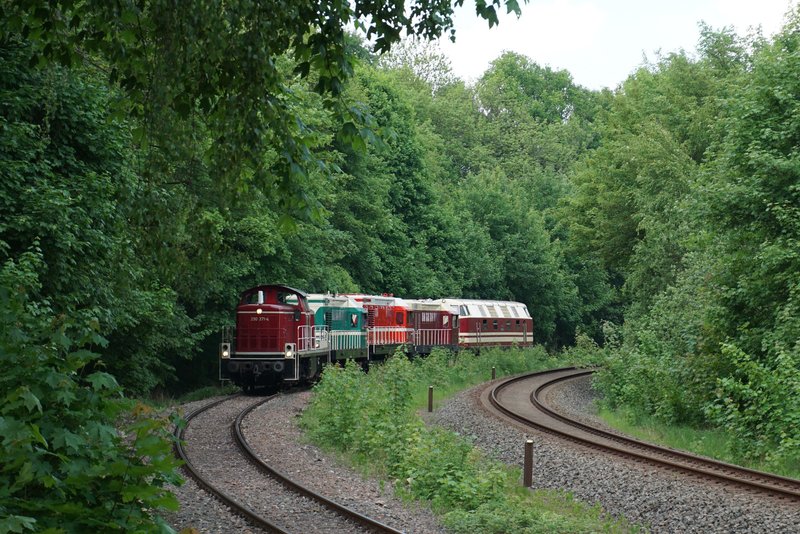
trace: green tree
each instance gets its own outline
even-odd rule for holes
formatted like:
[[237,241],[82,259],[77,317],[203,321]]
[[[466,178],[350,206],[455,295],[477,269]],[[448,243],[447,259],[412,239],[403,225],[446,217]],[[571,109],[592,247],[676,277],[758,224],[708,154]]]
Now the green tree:
[[43,71],[29,68],[29,48],[13,40],[0,43],[0,93],[7,104],[0,112],[0,197],[0,261],[16,258],[35,244],[42,250],[44,262],[38,264],[41,286],[34,298],[48,300],[57,313],[64,313],[82,321],[97,319],[116,351],[106,360],[112,372],[143,392],[163,380],[167,367],[162,352],[181,346],[190,335],[190,321],[176,301],[176,294],[152,267],[148,249],[142,247],[143,237],[158,220],[145,204],[147,185],[136,172],[137,161],[125,123],[109,120],[108,108],[114,96],[92,72],[70,72],[57,66]]
[[[313,80],[316,91],[325,96],[339,118],[337,130],[343,140],[354,142],[364,122],[360,109],[342,107],[338,97],[353,72],[354,57],[344,30],[353,24],[365,31],[377,52],[386,52],[405,34],[434,39],[449,31],[453,39],[452,16],[454,7],[463,3],[415,1],[405,10],[405,2],[337,1],[331,3],[308,0],[293,3],[207,0],[180,6],[166,0],[128,0],[111,4],[99,0],[51,2],[40,0],[23,3],[3,4],[1,14],[5,30],[23,35],[32,44],[34,57],[44,63],[57,62],[69,66],[100,62],[111,84],[118,84],[126,96],[124,110],[141,120],[140,133],[146,133],[152,144],[168,151],[175,147],[175,134],[194,119],[206,125],[214,140],[205,147],[204,156],[212,161],[216,178],[232,186],[250,182],[278,190],[284,207],[296,213],[315,213],[319,206],[301,193],[310,169],[326,163],[310,152],[316,132],[301,120],[302,105],[293,92],[278,59],[288,50],[293,56],[295,74]],[[477,2],[475,13],[493,25],[497,23],[496,9],[504,4],[510,12],[520,13],[517,0]],[[274,148],[278,158],[268,165],[262,156]],[[279,168],[277,173],[269,172],[270,166]]]
[[721,393],[715,412],[716,419],[749,443],[746,449],[749,454],[763,454],[766,446],[778,444],[777,456],[796,456],[800,410],[798,406],[797,371],[800,366],[800,199],[800,160],[797,155],[800,144],[800,105],[796,96],[800,87],[800,9],[795,8],[781,32],[754,55],[752,72],[730,104],[732,111],[724,126],[728,134],[717,150],[718,158],[709,168],[710,179],[705,189],[709,214],[720,237],[724,261],[714,281],[719,286],[718,301],[725,310],[712,318],[717,340],[721,339],[722,360],[731,374],[720,378]]

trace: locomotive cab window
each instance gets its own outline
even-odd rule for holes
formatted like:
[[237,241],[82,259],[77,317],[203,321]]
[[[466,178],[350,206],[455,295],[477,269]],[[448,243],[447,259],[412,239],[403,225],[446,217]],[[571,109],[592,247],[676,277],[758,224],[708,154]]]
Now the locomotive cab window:
[[403,322],[403,316],[402,312],[397,312],[395,316],[395,320],[396,324],[401,325]]
[[244,296],[243,301],[244,304],[264,304],[264,292],[260,290],[259,291],[250,293]]
[[291,293],[285,292],[279,292],[277,295],[277,302],[283,304],[297,305],[297,300],[297,296]]

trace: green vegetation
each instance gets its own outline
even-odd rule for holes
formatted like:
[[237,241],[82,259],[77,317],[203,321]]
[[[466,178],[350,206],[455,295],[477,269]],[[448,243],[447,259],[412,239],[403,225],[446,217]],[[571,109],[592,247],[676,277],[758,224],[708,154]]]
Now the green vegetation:
[[97,323],[83,326],[66,317],[54,315],[46,302],[30,302],[23,288],[36,285],[35,265],[43,260],[40,255],[22,255],[19,263],[7,262],[0,271],[0,354],[4,368],[0,381],[3,394],[0,406],[0,456],[3,460],[0,475],[0,532],[22,532],[28,530],[39,532],[167,532],[172,530],[152,511],[160,509],[177,509],[178,502],[163,486],[181,482],[174,470],[177,465],[172,450],[168,421],[154,418],[147,407],[124,399],[114,377],[103,371],[97,355],[82,347],[106,344],[96,331]]
[[797,92],[800,88],[800,11],[794,10],[782,32],[771,43],[757,36],[745,40],[729,32],[704,31],[697,60],[675,53],[637,72],[624,83],[599,125],[603,145],[583,160],[576,175],[576,191],[563,205],[566,226],[571,228],[570,250],[603,268],[614,285],[621,316],[606,326],[602,359],[604,369],[595,380],[611,408],[626,406],[626,413],[652,416],[668,424],[706,428],[713,425],[730,435],[728,455],[791,472],[800,472],[800,284],[800,225],[800,167],[797,156],[800,139]]
[[568,496],[545,491],[529,492],[520,490],[521,473],[483,455],[464,438],[443,429],[426,427],[416,410],[425,405],[428,386],[434,384],[438,398],[442,391],[454,391],[488,379],[492,365],[497,367],[498,376],[553,367],[560,364],[540,349],[484,350],[480,356],[462,352],[456,357],[443,350],[436,351],[428,358],[409,361],[401,352],[365,374],[351,361],[344,367],[333,366],[325,369],[310,406],[304,413],[302,423],[315,443],[327,449],[343,452],[354,464],[395,481],[397,490],[411,498],[429,501],[443,517],[444,523],[455,532],[568,532],[623,531],[629,529],[628,525],[603,519],[599,510],[575,503]]
[[790,462],[768,464],[762,461],[754,461],[746,457],[732,454],[736,449],[732,436],[723,430],[711,428],[703,429],[682,425],[670,425],[655,417],[625,409],[613,411],[602,407],[598,414],[608,425],[641,440],[695,453],[701,455],[753,469],[772,472],[781,475],[800,479],[800,472],[797,465]]
[[[450,32],[453,3],[418,1],[406,12],[402,2],[292,2],[293,9],[266,2],[200,0],[184,11],[163,0],[30,1],[0,4],[0,265],[6,275],[0,312],[35,317],[18,328],[38,354],[102,353],[102,359],[80,358],[75,380],[112,376],[128,395],[179,394],[215,383],[217,332],[229,323],[238,292],[257,283],[279,281],[311,291],[360,291],[418,297],[457,296],[525,301],[534,319],[536,341],[551,351],[573,346],[605,366],[596,381],[611,408],[675,425],[720,429],[731,436],[731,456],[796,473],[800,455],[800,99],[800,7],[789,11],[784,29],[771,39],[703,27],[696,56],[677,51],[645,63],[615,90],[591,91],[576,85],[568,72],[543,67],[512,51],[499,56],[473,86],[455,78],[440,55],[411,39],[388,55],[403,31],[426,39]],[[33,386],[24,381],[44,374],[51,356],[24,360],[32,367],[8,375],[5,392]],[[477,15],[494,25],[498,8],[519,11],[517,0],[478,2]],[[373,49],[343,29],[358,19],[373,39]],[[33,517],[8,504],[11,494],[1,494],[0,508],[11,517]],[[40,411],[30,398],[19,424],[33,424]],[[24,461],[4,473],[3,487],[14,488]],[[21,352],[2,353],[3,368],[11,368]],[[86,328],[105,339],[102,346],[85,335]],[[14,441],[3,426],[4,447]]]

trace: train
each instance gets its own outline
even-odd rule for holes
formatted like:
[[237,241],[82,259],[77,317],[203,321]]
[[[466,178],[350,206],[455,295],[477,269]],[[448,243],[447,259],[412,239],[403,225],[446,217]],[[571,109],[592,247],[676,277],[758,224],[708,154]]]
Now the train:
[[403,299],[390,294],[313,294],[281,284],[265,284],[242,291],[236,309],[235,326],[224,327],[219,348],[219,377],[246,390],[264,386],[277,386],[304,383],[316,379],[324,366],[353,359],[367,368],[373,360],[382,360],[402,347],[409,355],[428,355],[434,348],[441,347],[455,351],[500,346],[531,346],[533,342],[533,321],[525,304],[511,301],[448,298],[436,299]]

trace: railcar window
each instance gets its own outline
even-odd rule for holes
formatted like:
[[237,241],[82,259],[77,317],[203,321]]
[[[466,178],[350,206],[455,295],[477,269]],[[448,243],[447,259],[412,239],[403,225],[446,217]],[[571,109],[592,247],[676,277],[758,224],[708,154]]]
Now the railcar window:
[[446,327],[449,323],[449,315],[444,314],[442,318],[442,325]]
[[403,322],[403,316],[402,312],[397,312],[395,317],[396,323],[396,324],[401,325]]
[[493,327],[496,331],[498,328],[498,322],[499,321],[495,320],[493,322]]

